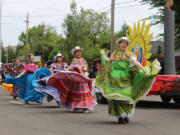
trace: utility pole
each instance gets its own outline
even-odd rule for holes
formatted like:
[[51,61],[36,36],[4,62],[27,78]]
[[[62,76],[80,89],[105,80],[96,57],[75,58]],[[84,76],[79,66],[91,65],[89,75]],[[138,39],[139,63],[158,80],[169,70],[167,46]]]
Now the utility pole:
[[27,65],[28,61],[28,38],[29,24],[29,13],[27,13],[26,24],[26,40],[25,53],[25,62]]
[[0,64],[2,61],[2,26],[1,28],[2,22],[2,0],[0,0]]
[[42,45],[43,51],[42,58],[43,62],[45,60],[44,53],[44,39],[45,29],[45,25],[43,23],[42,28]]
[[165,13],[164,18],[164,64],[165,74],[168,75],[174,75],[176,74],[175,57],[175,10],[174,12],[171,8],[173,5],[173,0],[166,0],[166,6],[165,4],[166,9],[164,15]]
[[111,40],[110,53],[112,54],[113,53],[114,39],[114,10],[115,4],[115,0],[112,0],[111,3]]

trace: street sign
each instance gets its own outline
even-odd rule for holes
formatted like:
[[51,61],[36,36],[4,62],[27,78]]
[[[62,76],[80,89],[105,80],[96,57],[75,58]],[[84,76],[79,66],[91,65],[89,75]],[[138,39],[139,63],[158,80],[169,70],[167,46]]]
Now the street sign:
[[34,61],[35,63],[40,62],[41,62],[41,56],[34,56]]
[[40,61],[37,65],[39,66],[37,67],[43,67],[43,63],[41,62]]

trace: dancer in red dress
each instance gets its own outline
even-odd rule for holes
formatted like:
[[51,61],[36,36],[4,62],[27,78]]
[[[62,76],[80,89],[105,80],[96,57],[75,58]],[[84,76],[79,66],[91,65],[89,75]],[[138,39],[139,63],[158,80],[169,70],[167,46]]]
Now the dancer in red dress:
[[59,90],[60,94],[61,105],[67,108],[71,111],[74,111],[87,112],[92,109],[96,103],[96,101],[91,93],[92,84],[92,80],[87,77],[88,76],[87,67],[88,67],[87,64],[86,60],[83,58],[82,57],[82,49],[79,47],[75,47],[77,48],[72,49],[72,54],[74,55],[74,59],[72,61],[70,66],[70,70],[73,70],[73,72],[69,71],[60,72],[54,75],[48,79],[48,85],[53,86]]

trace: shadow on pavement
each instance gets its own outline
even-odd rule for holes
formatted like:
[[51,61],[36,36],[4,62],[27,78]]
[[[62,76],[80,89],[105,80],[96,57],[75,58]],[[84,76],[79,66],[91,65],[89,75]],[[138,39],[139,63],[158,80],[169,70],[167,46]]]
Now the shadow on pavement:
[[180,104],[170,103],[171,104],[166,104],[160,101],[139,101],[136,106],[138,108],[144,108],[149,109],[147,108],[152,109],[180,109]]
[[[136,105],[137,108],[144,108],[149,109],[147,108],[152,109],[180,109],[180,104],[170,103],[171,104],[166,104],[160,101],[139,101]],[[48,109],[53,108],[51,109],[56,108],[57,108],[61,109],[57,106],[55,105],[25,105],[26,107],[31,108],[37,109],[37,108],[41,109],[50,108]],[[105,106],[108,104],[98,104],[101,105]],[[72,111],[71,113],[73,113]]]
[[40,105],[24,105],[29,108],[33,108],[37,109],[35,108],[42,109],[47,109],[45,108],[51,109],[52,107],[52,109],[56,108],[60,108],[58,106],[54,106],[48,105],[50,106],[46,105],[48,106]]

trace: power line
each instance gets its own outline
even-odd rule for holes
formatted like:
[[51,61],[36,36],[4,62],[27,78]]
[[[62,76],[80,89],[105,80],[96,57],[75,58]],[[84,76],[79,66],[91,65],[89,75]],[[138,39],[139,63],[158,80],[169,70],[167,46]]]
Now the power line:
[[11,4],[15,5],[14,4],[24,3],[26,1],[17,1],[16,2],[12,2],[9,4],[10,3],[6,4],[8,3],[6,2],[1,3],[4,5],[13,5]]
[[[119,7],[115,7],[115,9],[117,9],[122,8],[120,9],[124,8],[135,7],[142,6],[144,5],[136,5],[138,4],[134,5],[124,6]],[[111,13],[111,9],[109,9],[105,11],[107,14]]]
[[66,16],[68,14],[64,15],[41,15],[29,16],[32,17],[57,17],[62,16]]
[[4,17],[7,18],[12,18],[10,17],[14,18],[18,18],[23,17],[24,18],[26,16],[2,16],[4,19]]
[[[54,17],[63,16],[67,16],[65,15],[35,15],[33,16],[29,16],[32,17]],[[25,18],[27,16],[3,16],[1,17],[10,18]]]
[[[57,8],[59,8],[60,4],[61,6],[65,4],[66,0],[62,1],[64,0],[61,1],[57,0],[52,0],[51,3],[44,3],[46,4],[42,6],[42,5],[41,3],[41,7],[46,9],[50,7]],[[26,6],[28,2],[32,4],[35,4],[36,1],[34,2],[29,1],[31,0],[27,1],[28,0],[24,1],[26,0],[22,1],[12,2],[7,3],[9,2],[4,2],[3,5],[5,6],[9,6],[14,5],[12,6],[16,5],[20,6],[20,4],[26,4]],[[38,8],[39,10],[39,7]]]
[[[133,0],[129,1],[119,3],[114,4],[116,5],[121,5],[131,3],[135,1]],[[111,7],[111,5],[107,6],[99,10],[101,11],[105,10]]]
[[[32,1],[22,0],[21,1],[9,2],[10,3],[6,2],[1,3],[4,5],[11,5],[18,4],[22,4],[27,3]],[[57,2],[59,0],[54,1]]]
[[135,0],[132,0],[130,1],[123,2],[119,3],[114,4],[116,5],[120,5],[129,3],[134,2],[135,2]]

